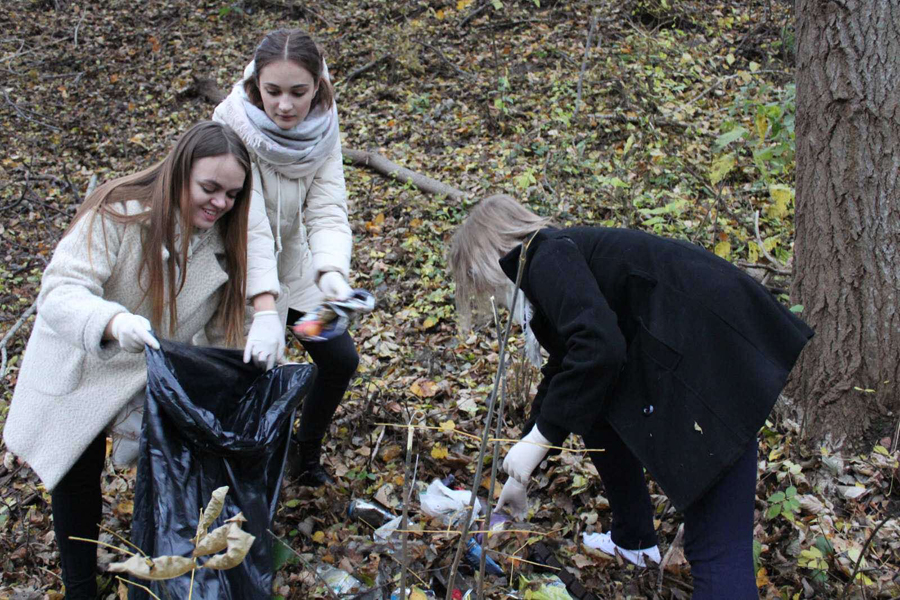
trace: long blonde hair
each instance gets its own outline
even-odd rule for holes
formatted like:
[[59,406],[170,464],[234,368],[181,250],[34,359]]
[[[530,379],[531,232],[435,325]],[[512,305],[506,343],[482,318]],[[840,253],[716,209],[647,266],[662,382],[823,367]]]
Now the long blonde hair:
[[500,267],[499,260],[533,233],[552,224],[550,219],[536,215],[509,195],[497,194],[485,198],[475,207],[453,235],[447,259],[450,272],[455,284],[455,303],[463,330],[470,328],[475,318],[487,309],[491,295],[505,294],[512,284]]
[[[142,252],[138,280],[145,298],[150,297],[151,323],[155,329],[161,329],[164,310],[169,309],[168,333],[173,335],[178,320],[176,297],[184,285],[190,236],[187,232],[191,226],[190,174],[194,162],[202,158],[225,155],[232,155],[245,170],[244,182],[231,210],[221,217],[220,223],[225,249],[226,268],[229,276],[215,318],[224,331],[227,343],[232,346],[242,345],[245,308],[247,257],[247,237],[251,184],[251,166],[249,154],[239,136],[229,126],[205,120],[197,124],[180,136],[174,147],[162,161],[143,171],[109,181],[98,187],[79,207],[66,235],[72,231],[76,223],[86,217],[92,220],[99,215],[124,223],[149,222],[147,234],[142,241]],[[129,216],[119,212],[113,205],[136,199],[150,210]],[[184,233],[177,248],[176,222],[181,222]],[[173,258],[163,262],[163,249]]]

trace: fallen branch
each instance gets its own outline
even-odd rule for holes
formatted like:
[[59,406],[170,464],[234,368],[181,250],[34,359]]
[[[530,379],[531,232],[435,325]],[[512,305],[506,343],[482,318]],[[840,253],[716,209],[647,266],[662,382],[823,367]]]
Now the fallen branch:
[[373,69],[381,63],[390,58],[388,55],[383,55],[356,69],[349,74],[342,80],[333,83],[336,88],[339,85],[343,87],[357,77]]
[[370,168],[387,177],[406,183],[410,183],[422,191],[431,194],[447,196],[455,200],[462,200],[467,194],[461,190],[400,166],[378,153],[344,148],[342,152],[344,156],[351,164]]
[[4,336],[0,342],[0,379],[6,376],[7,358],[7,347],[8,343],[19,329],[25,322],[36,310],[36,304],[33,303],[20,317],[16,323],[12,327]]

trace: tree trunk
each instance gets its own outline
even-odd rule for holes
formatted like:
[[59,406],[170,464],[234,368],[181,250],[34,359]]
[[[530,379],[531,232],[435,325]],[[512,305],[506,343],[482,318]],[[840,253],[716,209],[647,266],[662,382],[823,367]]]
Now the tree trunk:
[[818,333],[801,357],[789,392],[804,408],[804,432],[809,439],[839,445],[844,442],[871,444],[871,437],[892,431],[900,410],[897,381],[900,376],[900,255],[900,185],[900,4],[895,0],[797,0],[798,49],[796,134],[797,150],[796,238],[794,253],[793,299],[805,306],[802,316]]

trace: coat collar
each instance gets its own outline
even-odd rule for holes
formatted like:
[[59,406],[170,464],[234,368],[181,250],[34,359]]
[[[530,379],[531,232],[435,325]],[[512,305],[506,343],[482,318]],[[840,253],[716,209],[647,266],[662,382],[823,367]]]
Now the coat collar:
[[[499,263],[503,271],[511,281],[515,282],[518,270],[518,264],[523,247],[527,247],[526,256],[526,262],[530,261],[537,247],[545,240],[549,238],[554,229],[549,228],[536,231],[524,244],[519,244],[504,256],[500,258]],[[524,287],[527,273],[527,269],[523,274],[522,287]]]

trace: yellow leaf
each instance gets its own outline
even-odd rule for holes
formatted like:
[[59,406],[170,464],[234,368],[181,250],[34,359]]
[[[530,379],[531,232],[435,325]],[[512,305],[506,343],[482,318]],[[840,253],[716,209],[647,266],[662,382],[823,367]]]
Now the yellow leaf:
[[422,591],[417,588],[413,588],[409,597],[412,600],[427,600],[426,595]]
[[733,53],[729,53],[725,58],[725,59],[728,64],[728,65],[732,65],[736,60],[735,55],[734,57]]
[[439,9],[441,10],[436,11],[435,16],[438,20],[443,20],[444,18],[444,13],[443,9]]
[[789,186],[778,184],[774,184],[769,186],[770,195],[774,203],[767,208],[767,216],[781,218],[785,216],[788,212],[790,203],[793,199],[794,195],[793,189]]
[[428,316],[423,322],[423,328],[425,329],[429,329],[437,324],[438,320],[437,318],[433,316]]
[[323,531],[317,531],[313,534],[312,538],[313,542],[321,544],[324,543],[325,539],[325,535]]
[[455,430],[455,422],[452,420],[448,420],[446,421],[441,423],[440,425],[441,429],[447,432],[451,432]]
[[709,176],[710,180],[713,185],[717,185],[721,181],[732,171],[736,163],[734,155],[730,153],[719,157],[713,163],[710,169]]
[[758,261],[759,253],[759,248],[756,242],[750,241],[747,245],[748,262],[755,263]]
[[457,10],[461,11],[471,5],[474,0],[458,0],[457,5]]
[[770,584],[770,581],[767,575],[766,569],[761,567],[757,573],[756,578],[757,588],[762,588]]
[[433,397],[437,392],[437,387],[435,383],[424,378],[420,378],[414,382],[410,388],[410,391],[416,396],[420,398]]
[[722,241],[717,243],[714,249],[715,254],[726,260],[730,257],[731,251],[731,245],[729,241]]
[[385,217],[383,213],[379,213],[374,220],[374,224],[379,226],[383,224],[385,220]]
[[440,444],[435,444],[432,448],[431,453],[431,457],[438,460],[446,458],[449,454],[449,450]]
[[759,135],[760,142],[764,142],[765,140],[769,125],[768,117],[764,114],[757,114],[755,121],[758,137]]

